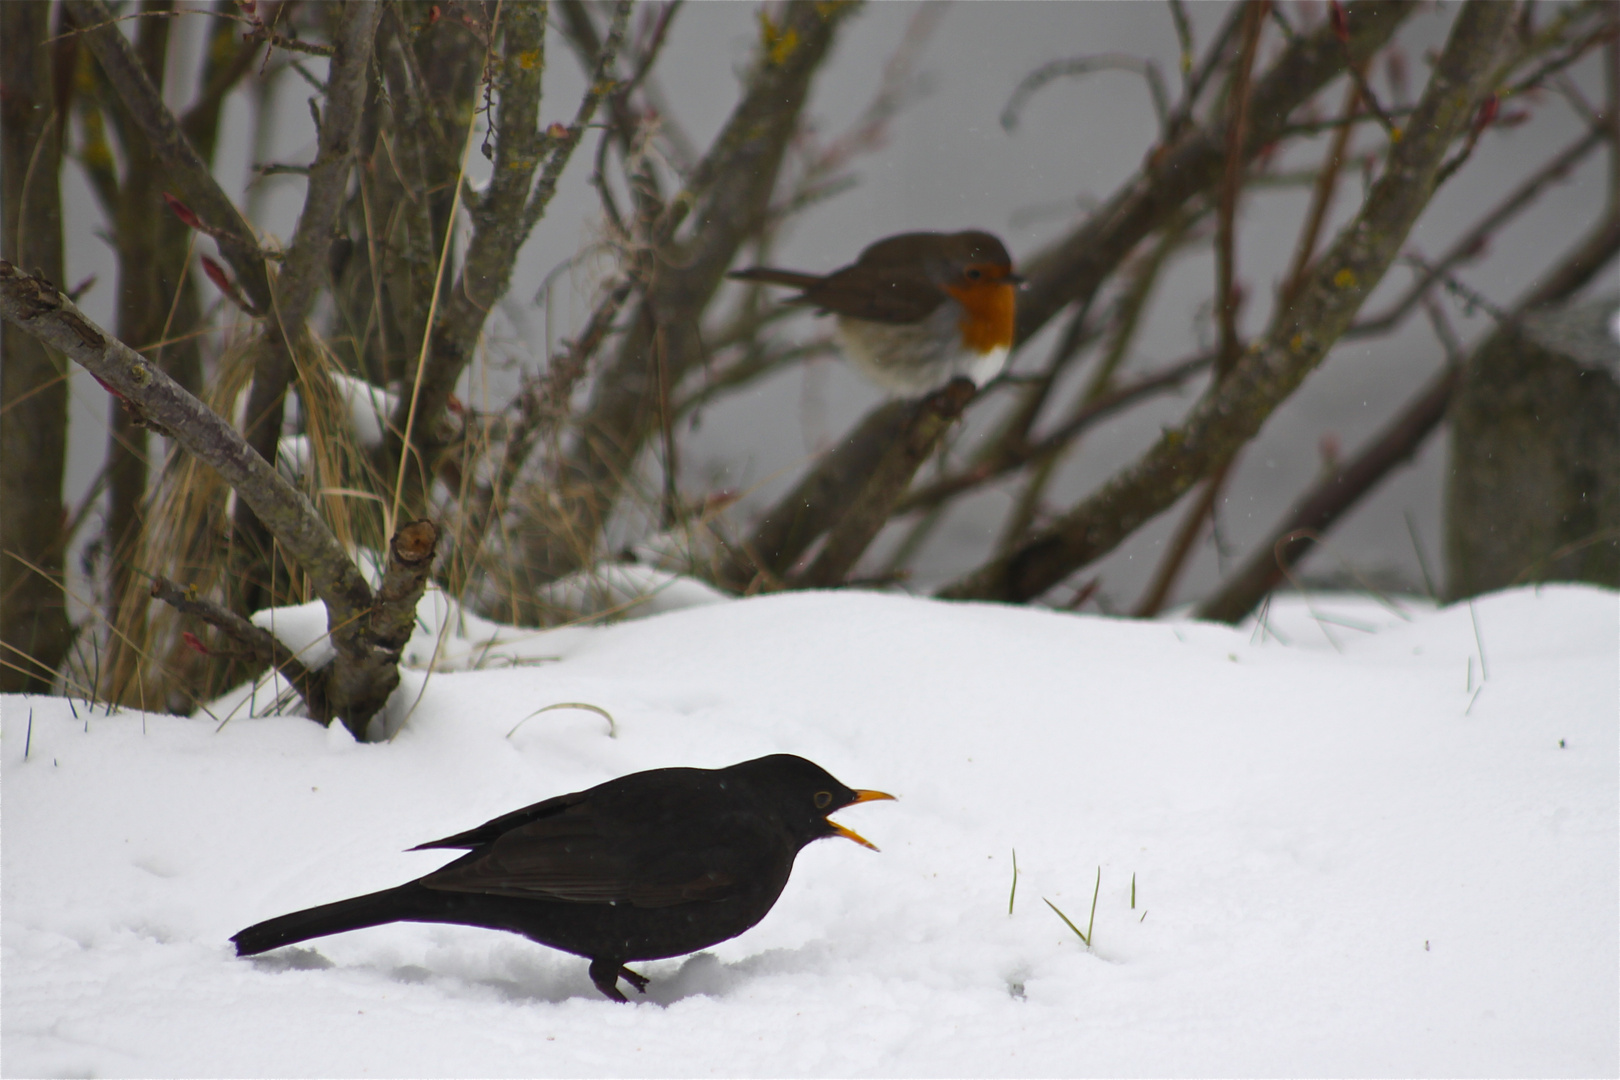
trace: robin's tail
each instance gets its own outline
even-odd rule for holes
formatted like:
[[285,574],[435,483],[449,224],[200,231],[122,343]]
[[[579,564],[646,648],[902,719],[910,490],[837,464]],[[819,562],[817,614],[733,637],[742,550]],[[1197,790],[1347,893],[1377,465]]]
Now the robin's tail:
[[822,278],[810,274],[764,267],[754,267],[729,273],[728,277],[737,280],[755,281],[807,289],[821,282]]
[[422,894],[425,890],[414,881],[405,885],[288,914],[260,922],[237,933],[232,938],[239,956],[248,956],[309,939],[399,921],[416,921],[423,913]]

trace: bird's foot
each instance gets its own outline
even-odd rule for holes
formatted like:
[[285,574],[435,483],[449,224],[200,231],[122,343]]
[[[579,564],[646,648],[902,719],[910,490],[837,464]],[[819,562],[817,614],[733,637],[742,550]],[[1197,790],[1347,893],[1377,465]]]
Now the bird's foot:
[[608,998],[621,1003],[628,1003],[628,999],[618,988],[617,983],[620,978],[624,978],[641,994],[645,994],[645,989],[649,982],[647,978],[630,970],[617,961],[605,959],[593,959],[590,965],[589,974],[595,986]]

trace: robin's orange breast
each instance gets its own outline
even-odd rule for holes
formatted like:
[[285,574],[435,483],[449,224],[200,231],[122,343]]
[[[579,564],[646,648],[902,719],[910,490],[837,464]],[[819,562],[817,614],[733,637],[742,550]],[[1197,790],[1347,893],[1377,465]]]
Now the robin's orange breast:
[[730,273],[733,278],[798,288],[803,291],[789,302],[806,304],[837,317],[837,335],[849,360],[879,385],[898,394],[926,393],[964,376],[982,388],[1002,370],[1013,346],[1016,324],[1016,287],[1022,279],[1014,272],[1011,258],[1001,241],[989,233],[971,230],[952,234],[927,232],[897,234],[868,245],[854,263],[825,276],[759,266]]
[[1006,281],[979,280],[956,284],[948,284],[943,287],[960,305],[962,313],[959,323],[963,346],[973,352],[984,354],[996,349],[1010,349],[1014,339],[1016,316],[1016,294],[1014,285]]

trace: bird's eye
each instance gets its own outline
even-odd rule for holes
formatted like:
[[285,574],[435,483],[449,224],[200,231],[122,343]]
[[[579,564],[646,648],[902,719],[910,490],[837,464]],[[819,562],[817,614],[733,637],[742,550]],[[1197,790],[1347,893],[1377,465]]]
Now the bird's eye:
[[829,806],[832,800],[832,796],[830,792],[822,791],[814,794],[814,804],[819,809],[824,809]]
[[983,275],[982,271],[976,268],[971,268],[966,271],[965,276],[971,280],[977,280],[981,279]]

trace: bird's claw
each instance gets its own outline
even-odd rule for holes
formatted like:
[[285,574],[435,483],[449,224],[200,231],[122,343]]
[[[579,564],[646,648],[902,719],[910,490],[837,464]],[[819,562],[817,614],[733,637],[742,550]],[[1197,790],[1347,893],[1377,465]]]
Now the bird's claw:
[[649,979],[619,964],[609,961],[593,960],[590,967],[590,976],[593,982],[604,995],[613,1000],[622,1003],[628,1003],[628,999],[618,988],[617,983],[620,978],[626,979],[640,994],[645,994]]

